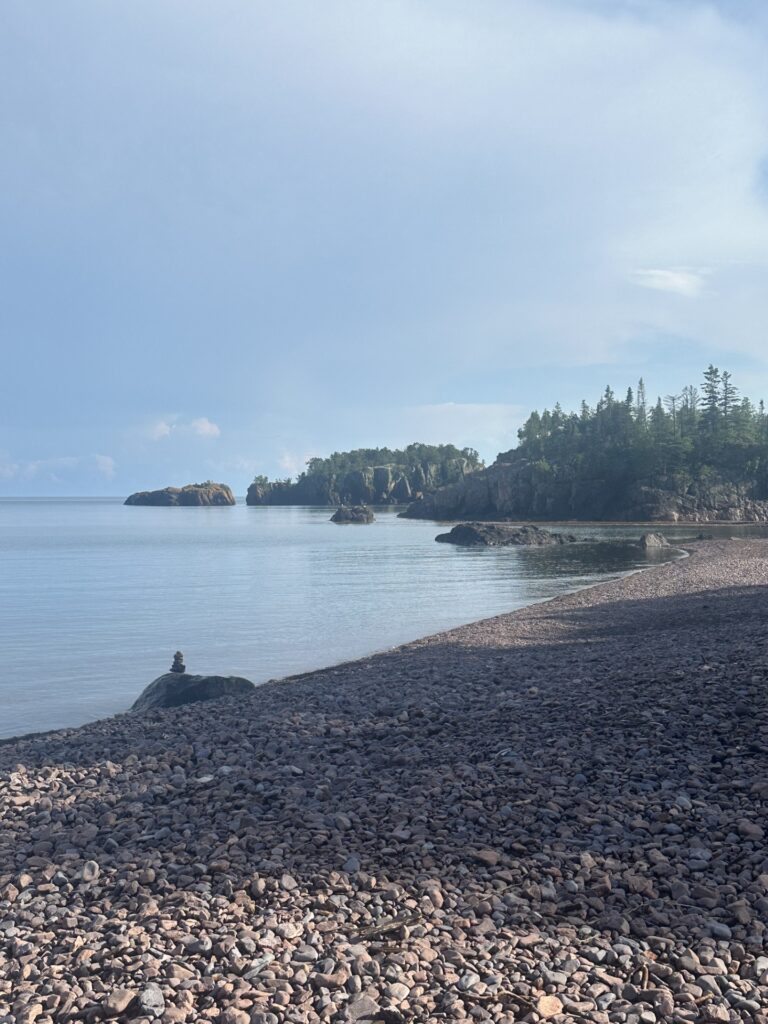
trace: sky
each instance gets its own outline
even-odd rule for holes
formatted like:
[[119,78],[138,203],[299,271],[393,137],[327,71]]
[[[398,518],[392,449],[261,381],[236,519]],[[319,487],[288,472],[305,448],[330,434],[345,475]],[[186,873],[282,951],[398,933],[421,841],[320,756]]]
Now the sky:
[[531,408],[594,402],[608,382],[620,393],[643,375],[651,398],[699,381],[709,362],[730,370],[745,395],[768,398],[768,6],[761,0],[284,0],[38,0],[3,0],[0,20],[0,495],[110,495],[212,478],[243,493],[254,474],[296,475],[309,457],[361,446],[448,442],[476,447],[488,461],[515,443],[517,429]]

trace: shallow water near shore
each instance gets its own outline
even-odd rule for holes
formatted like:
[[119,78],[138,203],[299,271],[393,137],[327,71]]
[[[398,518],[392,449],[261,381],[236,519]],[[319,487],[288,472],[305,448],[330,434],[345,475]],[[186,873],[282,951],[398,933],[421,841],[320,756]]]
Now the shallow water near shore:
[[[509,611],[676,556],[674,550],[648,556],[632,545],[643,527],[569,525],[563,529],[594,541],[611,538],[612,545],[585,544],[548,548],[464,549],[433,542],[442,526],[431,522],[398,519],[393,509],[377,510],[377,521],[369,526],[335,526],[327,508],[139,508],[122,506],[121,499],[17,499],[0,501],[0,645],[3,671],[0,680],[0,737],[76,725],[127,709],[148,682],[169,668],[174,649],[183,650],[189,672],[245,675],[256,683],[356,658],[467,622]],[[766,536],[765,527],[704,527],[706,534]],[[663,528],[669,539],[694,537],[698,530],[690,526]]]

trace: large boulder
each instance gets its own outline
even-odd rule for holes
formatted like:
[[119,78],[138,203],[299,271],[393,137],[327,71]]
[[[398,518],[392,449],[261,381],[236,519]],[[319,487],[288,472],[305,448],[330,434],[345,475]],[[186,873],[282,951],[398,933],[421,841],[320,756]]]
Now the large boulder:
[[438,535],[435,541],[463,546],[534,546],[557,545],[574,542],[578,539],[574,535],[554,533],[534,526],[519,526],[496,523],[486,523],[474,522],[458,524],[450,532]]
[[646,550],[668,547],[669,543],[661,533],[647,532],[642,535],[640,539],[640,547]]
[[224,484],[208,481],[201,484],[190,484],[181,488],[169,487],[160,490],[136,492],[126,499],[125,505],[158,506],[231,506],[236,504],[235,498],[229,486]]
[[147,686],[132,706],[131,711],[144,711],[162,708],[173,708],[196,702],[212,700],[226,696],[235,695],[245,697],[255,691],[255,685],[245,678],[233,676],[209,676],[175,672],[169,672],[160,676]]
[[374,522],[375,517],[372,511],[366,506],[345,506],[341,505],[331,518],[331,522],[339,524],[368,524]]

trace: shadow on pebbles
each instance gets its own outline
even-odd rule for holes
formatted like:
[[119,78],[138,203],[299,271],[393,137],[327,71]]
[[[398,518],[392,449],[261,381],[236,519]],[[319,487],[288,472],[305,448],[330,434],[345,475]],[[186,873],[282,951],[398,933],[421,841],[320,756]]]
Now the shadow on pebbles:
[[105,1020],[269,1024],[329,1021],[578,1021],[607,1022],[768,1021],[766,804],[768,800],[768,719],[766,715],[768,542],[720,541],[693,545],[691,558],[356,662],[259,688],[251,698],[113,718],[78,729],[10,742],[0,748],[0,1022],[18,1024]]

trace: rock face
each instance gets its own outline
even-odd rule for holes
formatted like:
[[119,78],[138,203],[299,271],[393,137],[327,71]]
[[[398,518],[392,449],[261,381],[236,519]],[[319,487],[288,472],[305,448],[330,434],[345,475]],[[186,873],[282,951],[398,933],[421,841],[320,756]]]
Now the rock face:
[[643,534],[640,539],[640,546],[644,549],[656,549],[670,546],[665,537],[659,533],[649,532]]
[[618,488],[600,479],[574,479],[522,458],[515,458],[512,452],[486,469],[468,473],[459,480],[418,497],[401,516],[440,520],[476,519],[638,521],[707,522],[768,522],[768,501],[756,496],[748,486],[721,482],[686,482],[671,477],[654,485],[640,481]]
[[229,486],[209,481],[201,484],[190,484],[181,488],[169,487],[160,490],[136,492],[126,499],[125,505],[160,506],[230,506],[236,504],[235,498]]
[[143,711],[162,708],[173,708],[196,702],[212,700],[225,696],[236,695],[248,696],[256,689],[251,681],[241,677],[208,676],[174,672],[169,672],[160,676],[147,686],[131,708],[132,711]]
[[342,475],[321,473],[305,474],[296,481],[282,481],[266,482],[260,479],[249,486],[246,499],[247,505],[291,505],[328,506],[377,504],[382,505],[407,503],[420,494],[460,480],[472,470],[470,464],[464,458],[454,458],[439,464],[428,462],[409,467],[390,465],[368,467],[351,471]]
[[369,524],[375,521],[375,517],[372,511],[366,506],[354,506],[350,507],[342,505],[337,510],[331,518],[331,522],[339,524]]
[[521,527],[509,524],[476,522],[458,524],[450,532],[437,535],[435,541],[463,546],[549,546],[576,542],[577,538],[573,535],[555,533],[529,525]]

